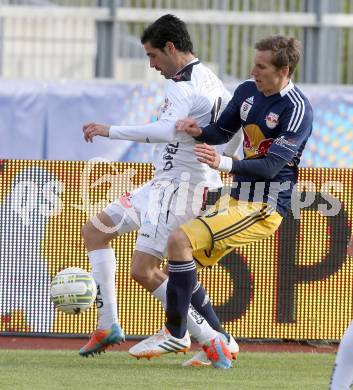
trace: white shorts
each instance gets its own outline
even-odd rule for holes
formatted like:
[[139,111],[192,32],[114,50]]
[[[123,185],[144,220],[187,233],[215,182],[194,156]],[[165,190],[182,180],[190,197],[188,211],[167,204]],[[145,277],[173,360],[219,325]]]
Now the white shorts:
[[167,181],[161,181],[153,180],[131,193],[127,193],[106,207],[103,211],[108,214],[116,226],[116,231],[119,235],[136,230],[139,230],[135,249],[150,254],[163,260],[167,254],[167,243],[168,237],[171,232],[182,224],[198,216],[205,203],[207,192],[207,188],[201,184],[196,186],[185,182],[179,182],[175,179]]

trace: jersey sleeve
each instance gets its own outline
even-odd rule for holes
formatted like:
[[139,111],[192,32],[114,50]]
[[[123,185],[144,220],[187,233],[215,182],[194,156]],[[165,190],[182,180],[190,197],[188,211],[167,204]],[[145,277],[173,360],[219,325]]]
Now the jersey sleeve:
[[270,147],[269,152],[282,158],[288,162],[292,162],[294,158],[301,149],[303,144],[306,142],[310,135],[312,130],[313,114],[311,106],[304,103],[301,105],[290,105],[290,108],[283,115],[280,121],[281,128],[280,132]]
[[141,125],[111,126],[109,130],[109,138],[112,139],[128,140],[142,142],[152,143],[171,142],[175,137],[176,132],[175,128],[175,124],[177,120],[188,116],[192,106],[192,98],[188,95],[186,90],[180,85],[169,84],[174,82],[170,81],[166,88],[165,100],[160,109],[157,122]]
[[171,121],[163,120],[159,120],[152,123],[141,125],[111,126],[109,130],[109,138],[115,140],[127,140],[141,142],[152,143],[169,142],[174,139],[175,133],[175,122]]

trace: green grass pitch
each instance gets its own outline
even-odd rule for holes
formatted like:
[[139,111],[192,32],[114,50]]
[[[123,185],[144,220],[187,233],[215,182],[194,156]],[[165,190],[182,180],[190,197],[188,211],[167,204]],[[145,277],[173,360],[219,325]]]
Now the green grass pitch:
[[283,390],[315,390],[327,388],[335,355],[331,354],[289,353],[241,353],[232,370],[217,370],[210,367],[196,368],[185,368],[180,365],[183,360],[190,357],[190,353],[186,355],[167,355],[157,359],[147,360],[143,359],[137,360],[131,357],[125,352],[109,352],[96,358],[81,358],[76,351],[12,350],[1,350],[0,357],[0,390],[51,390],[61,389],[70,390],[147,389],[156,389],[160,390],[171,389],[210,389],[214,390],[225,389],[250,390],[254,389]]

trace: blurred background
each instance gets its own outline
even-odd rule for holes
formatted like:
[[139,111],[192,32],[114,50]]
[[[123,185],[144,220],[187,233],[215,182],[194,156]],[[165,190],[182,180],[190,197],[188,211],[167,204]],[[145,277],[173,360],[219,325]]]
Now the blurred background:
[[84,160],[99,156],[115,161],[151,161],[153,146],[128,142],[111,142],[107,140],[96,140],[93,145],[84,144],[81,133],[82,124],[89,121],[111,124],[138,124],[155,120],[158,108],[163,98],[163,80],[158,73],[150,68],[139,38],[145,27],[163,14],[172,13],[183,19],[187,24],[193,40],[197,56],[215,71],[232,92],[239,82],[249,77],[255,42],[265,36],[280,33],[294,36],[302,42],[303,56],[294,78],[311,100],[315,110],[314,132],[302,160],[302,166],[317,167],[350,167],[353,163],[353,152],[350,146],[353,140],[353,19],[353,0],[265,0],[50,0],[0,0],[0,157],[5,158]]

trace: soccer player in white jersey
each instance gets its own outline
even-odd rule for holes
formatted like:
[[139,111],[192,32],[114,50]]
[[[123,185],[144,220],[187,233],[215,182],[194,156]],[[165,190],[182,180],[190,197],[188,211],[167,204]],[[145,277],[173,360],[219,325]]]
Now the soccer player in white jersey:
[[[346,330],[341,341],[336,357],[335,364],[332,373],[329,390],[346,390],[350,389],[353,384],[353,320]],[[352,236],[348,245],[347,251],[350,256],[353,257],[353,236]]]
[[[190,116],[195,117],[201,127],[216,120],[219,114],[229,101],[230,95],[218,78],[194,56],[192,44],[184,22],[172,15],[164,15],[147,28],[140,39],[150,62],[150,66],[160,72],[167,80],[165,90],[165,101],[161,108],[158,121],[150,124],[134,126],[112,126],[90,123],[83,127],[85,141],[92,141],[94,136],[104,136],[110,139],[157,143],[158,156],[155,162],[154,179],[130,195],[112,203],[83,227],[83,237],[99,292],[98,326],[87,344],[79,352],[84,356],[103,351],[107,346],[124,341],[124,335],[118,322],[117,305],[115,287],[116,258],[109,241],[120,235],[133,230],[139,230],[134,253],[132,259],[132,277],[154,295],[165,307],[167,277],[160,269],[160,264],[167,254],[167,239],[170,232],[181,224],[198,215],[203,205],[207,188],[217,188],[222,185],[218,172],[212,169],[208,165],[198,162],[194,152],[195,140],[187,134],[176,133],[175,126],[178,119]],[[234,357],[239,350],[235,340],[225,332],[213,310],[205,291],[201,285],[196,284],[187,321],[188,329],[201,345],[210,340],[222,338]],[[129,351],[134,357],[148,357],[159,356],[166,348],[173,352],[186,351],[190,346],[190,338],[188,332],[184,338],[172,340],[168,347],[164,345],[162,339],[160,353],[140,353],[133,348]],[[208,359],[202,359],[200,365],[210,365]],[[235,142],[235,148],[242,141],[239,137],[239,143]]]

